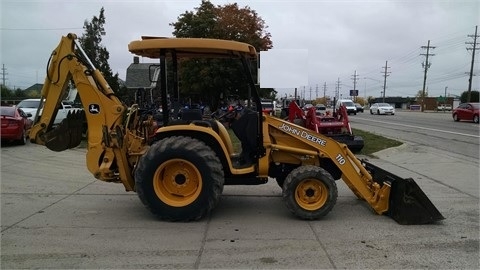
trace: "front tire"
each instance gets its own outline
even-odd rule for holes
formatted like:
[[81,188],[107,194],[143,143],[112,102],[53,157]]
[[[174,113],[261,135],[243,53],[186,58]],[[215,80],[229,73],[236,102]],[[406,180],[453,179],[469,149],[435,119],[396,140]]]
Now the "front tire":
[[478,124],[479,122],[479,115],[474,115],[473,120],[473,122]]
[[180,136],[164,138],[152,145],[149,150],[139,161],[135,175],[136,190],[140,199],[148,209],[162,220],[175,221],[187,221],[198,220],[209,214],[218,203],[223,190],[224,180],[224,173],[220,160],[212,149],[203,142],[193,138]]
[[332,176],[324,169],[320,167],[309,165],[308,165],[295,168],[287,177],[283,186],[283,199],[287,207],[293,214],[301,219],[310,220],[320,219],[331,211],[337,200],[338,192],[336,184]]
[[459,115],[455,114],[453,116],[454,121],[458,122],[459,120],[458,116]]

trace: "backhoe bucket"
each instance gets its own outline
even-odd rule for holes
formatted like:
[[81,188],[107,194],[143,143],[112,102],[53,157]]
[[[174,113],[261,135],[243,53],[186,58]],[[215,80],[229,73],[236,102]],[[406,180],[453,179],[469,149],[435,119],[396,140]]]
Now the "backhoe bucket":
[[53,151],[59,152],[68,149],[76,147],[81,143],[82,137],[82,132],[83,124],[85,120],[85,113],[82,109],[73,113],[69,112],[66,118],[62,120],[60,124],[50,131],[45,134],[47,138],[45,144],[47,148]]
[[365,165],[365,167],[373,177],[374,181],[382,185],[386,182],[390,182],[391,188],[389,199],[389,208],[387,214],[400,224],[404,225],[427,224],[445,219],[418,185],[412,178],[402,178],[386,171],[368,162],[362,161]]

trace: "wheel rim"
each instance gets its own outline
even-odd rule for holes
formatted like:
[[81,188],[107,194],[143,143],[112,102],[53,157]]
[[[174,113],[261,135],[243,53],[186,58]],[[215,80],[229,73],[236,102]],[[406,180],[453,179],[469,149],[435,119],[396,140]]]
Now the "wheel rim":
[[171,206],[180,207],[187,206],[196,200],[200,195],[202,188],[202,178],[200,173],[196,167],[191,163],[183,159],[172,159],[165,162],[160,166],[159,166],[155,172],[153,182],[154,190],[160,200]]
[[322,182],[318,180],[314,179],[306,179],[299,184],[296,188],[295,193],[295,199],[299,206],[304,209],[312,211],[317,210],[323,206],[326,202],[328,198],[328,189],[326,185]]

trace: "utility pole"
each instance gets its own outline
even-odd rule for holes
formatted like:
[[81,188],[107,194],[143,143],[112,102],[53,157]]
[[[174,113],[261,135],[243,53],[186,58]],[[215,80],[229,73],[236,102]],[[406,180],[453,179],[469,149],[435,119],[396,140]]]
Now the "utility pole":
[[383,66],[384,70],[384,76],[383,74],[384,78],[383,95],[382,102],[385,103],[385,99],[386,85],[386,78],[388,77],[391,72],[388,72],[388,68],[391,68],[389,67],[388,66],[388,62],[387,60],[384,68]]
[[472,37],[473,38],[473,42],[466,42],[466,44],[471,45],[472,45],[472,48],[467,48],[467,50],[472,50],[472,56],[470,72],[469,77],[469,82],[467,96],[467,102],[470,102],[471,100],[471,92],[472,80],[474,65],[474,60],[477,42],[476,41],[478,36],[477,34],[477,30],[478,26],[476,26],[475,29],[475,34],[473,35],[468,35],[468,37]]
[[316,94],[315,96],[317,100],[318,98],[318,84],[316,84],[316,92],[315,90]]
[[326,102],[326,95],[327,85],[325,81],[324,83],[323,90],[323,94],[324,102]]
[[6,73],[6,69],[4,64],[3,64],[1,69],[2,71],[2,84],[5,88],[6,86],[6,75],[8,75],[8,73]]
[[435,49],[435,47],[434,46],[430,46],[430,40],[428,40],[427,46],[421,46],[422,49],[426,49],[426,54],[419,54],[421,55],[425,55],[426,57],[425,63],[422,63],[422,64],[424,68],[424,78],[422,92],[421,108],[421,112],[424,112],[425,102],[425,91],[427,75],[428,68],[430,67],[431,63],[428,62],[429,56],[434,56],[434,54],[430,54],[429,51],[431,47],[431,49]]
[[[355,93],[356,90],[356,83],[358,79],[358,76],[356,71],[355,69],[353,76],[352,74],[353,86],[354,86],[353,89]],[[356,100],[356,96],[355,95],[354,100]]]
[[335,96],[337,99],[337,100],[339,99],[340,91],[340,82],[341,84],[339,77],[337,80],[336,87],[336,91]]

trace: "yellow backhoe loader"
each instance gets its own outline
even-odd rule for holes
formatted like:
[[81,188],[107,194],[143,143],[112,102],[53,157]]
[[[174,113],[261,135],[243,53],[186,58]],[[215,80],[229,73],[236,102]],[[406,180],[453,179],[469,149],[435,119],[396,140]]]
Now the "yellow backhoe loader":
[[[153,128],[154,119],[151,114],[145,114],[138,105],[126,106],[115,94],[102,75],[88,58],[78,42],[75,33],[62,37],[58,46],[51,55],[41,96],[45,99],[42,116],[29,133],[31,142],[44,145],[54,151],[61,151],[78,146],[82,139],[82,125],[85,120],[88,126],[88,142],[86,160],[88,170],[99,180],[122,183],[127,191],[134,191],[149,210],[163,220],[176,221],[186,221],[197,220],[209,214],[218,203],[225,185],[249,185],[264,184],[270,179],[275,179],[282,189],[284,202],[289,210],[297,217],[308,220],[319,219],[331,211],[337,200],[336,180],[342,179],[358,198],[369,204],[375,213],[388,215],[401,224],[424,224],[445,219],[413,179],[400,178],[356,157],[346,145],[296,124],[262,113],[262,106],[252,74],[251,62],[257,58],[257,52],[251,45],[227,40],[185,38],[162,38],[144,37],[129,44],[128,49],[132,54],[159,60],[160,73],[154,91],[160,91],[161,95],[163,123],[160,128]],[[184,59],[199,59],[219,57],[223,61],[237,61],[244,72],[247,86],[251,94],[252,106],[245,109],[231,127],[241,142],[241,153],[235,152],[228,130],[216,119],[205,119],[200,115],[184,113],[187,117],[179,119],[176,115],[172,115],[168,100],[170,91],[174,93],[178,91],[178,69]],[[52,124],[70,80],[74,82],[85,110],[69,115],[58,127]],[[167,77],[173,74],[173,80]]]

